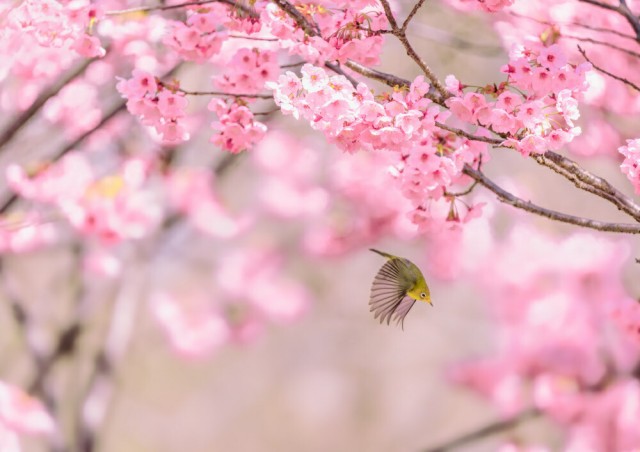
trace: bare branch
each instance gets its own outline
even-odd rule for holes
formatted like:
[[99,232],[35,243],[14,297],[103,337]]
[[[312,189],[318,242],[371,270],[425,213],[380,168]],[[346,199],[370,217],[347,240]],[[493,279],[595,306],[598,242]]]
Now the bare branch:
[[392,29],[391,32],[402,44],[408,56],[416,63],[438,92],[443,100],[447,99],[451,95],[442,84],[434,73],[417,53],[409,41],[406,34],[406,29],[402,28],[399,28],[391,10],[391,8],[387,0],[380,0]]
[[[640,206],[627,196],[614,187],[605,179],[595,175],[584,169],[576,162],[553,151],[547,151],[543,154],[533,154],[530,156],[540,164],[548,167],[572,182],[576,187],[596,195],[612,203],[620,210],[626,213],[634,219],[640,222]],[[496,146],[501,146],[502,140],[495,138],[474,135],[465,131],[436,122],[436,126],[440,128],[451,132],[459,136],[467,138],[471,140],[483,142]]]
[[585,51],[578,45],[578,49],[585,59],[587,61],[597,70],[614,79],[623,83],[627,85],[633,89],[640,92],[640,87],[627,79],[616,75],[608,71],[597,65],[587,56]]
[[409,14],[403,23],[401,27],[401,32],[406,32],[408,26],[411,21],[415,15],[421,7],[424,4],[425,0],[419,0],[413,7]]
[[[582,182],[596,189],[598,193],[594,193],[610,201],[637,221],[640,221],[640,206],[627,196],[614,187],[605,179],[595,175],[584,169],[574,161],[555,152],[549,150],[543,154],[535,157],[539,164],[553,168],[550,162],[556,166],[565,170],[568,174],[563,174],[565,177],[573,182],[572,176]],[[599,193],[605,194],[607,196],[601,196]],[[609,199],[610,196],[613,200]]]
[[295,8],[295,6],[290,3],[286,0],[272,0],[276,5],[290,16],[305,33],[309,36],[319,36],[320,34],[319,30],[313,26],[304,16],[302,13]]
[[582,42],[589,43],[606,47],[617,50],[635,58],[640,58],[640,53],[619,46],[605,41],[598,40],[591,38],[577,36],[565,34],[562,34],[561,37],[563,38],[575,40]]
[[578,0],[581,2],[593,5],[605,9],[616,12],[624,17],[633,29],[636,35],[636,40],[640,43],[640,22],[636,16],[632,12],[629,8],[625,1],[620,1],[618,6],[611,5],[595,0]]
[[280,40],[278,38],[274,38],[258,37],[239,35],[231,34],[227,36],[230,38],[241,39],[260,41],[277,42]]
[[579,22],[570,22],[564,23],[556,22],[556,23],[539,19],[514,12],[510,10],[509,14],[515,17],[526,19],[541,24],[549,26],[573,26],[587,29],[593,31],[612,34],[623,38],[632,40],[636,41],[636,37],[620,32],[616,30],[607,28],[594,26],[586,24]]
[[213,3],[221,3],[229,5],[239,9],[248,14],[256,13],[246,6],[240,3],[230,0],[200,0],[198,1],[194,1],[171,5],[165,5],[146,7],[131,8],[122,10],[109,11],[104,14],[107,16],[111,16],[124,15],[138,13],[145,13],[155,11],[164,11],[193,6],[203,5]]
[[[104,113],[100,122],[91,129],[85,132],[71,142],[61,148],[50,157],[50,162],[55,162],[59,160],[65,155],[79,146],[80,144],[94,133],[103,127],[114,117],[126,109],[126,100],[122,99],[116,103]],[[11,194],[5,201],[0,204],[0,215],[4,214],[16,203],[19,197],[15,194]],[[181,64],[177,64],[161,78],[171,77],[181,66]]]
[[187,95],[202,96],[222,96],[239,98],[242,97],[248,98],[269,99],[273,98],[273,95],[265,94],[254,94],[232,93],[216,91],[193,91],[185,90],[180,88],[181,89],[176,90]]
[[383,83],[391,87],[409,87],[411,83],[409,80],[387,73],[382,72],[365,66],[350,60],[346,64],[350,69],[366,77]]
[[92,59],[84,60],[81,64],[62,75],[50,86],[43,90],[34,102],[24,111],[20,114],[3,129],[0,133],[0,148],[6,145],[19,130],[37,113],[50,98],[58,94],[61,89],[76,78],[84,73],[88,66],[99,58]]
[[537,408],[533,407],[524,410],[510,419],[495,421],[476,430],[462,435],[454,439],[435,447],[427,448],[422,452],[444,452],[452,450],[486,437],[510,430],[522,423],[538,417],[542,414]]
[[389,23],[394,31],[398,29],[398,25],[394,15],[393,15],[389,2],[386,0],[379,0],[382,5],[386,16]]
[[601,231],[636,234],[640,234],[640,225],[623,223],[612,223],[579,217],[555,211],[538,206],[530,202],[519,198],[500,187],[487,177],[481,172],[472,168],[468,165],[465,165],[463,172],[496,194],[500,201],[531,213],[548,218],[552,220]]

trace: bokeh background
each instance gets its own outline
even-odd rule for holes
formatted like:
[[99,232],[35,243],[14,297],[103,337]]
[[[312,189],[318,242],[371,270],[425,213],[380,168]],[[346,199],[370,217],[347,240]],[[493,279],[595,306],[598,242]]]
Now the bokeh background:
[[[424,451],[500,418],[500,413],[471,392],[451,384],[446,377],[452,365],[490,353],[496,348],[499,336],[482,293],[470,281],[440,278],[430,273],[428,241],[390,236],[369,245],[409,258],[423,268],[431,286],[434,307],[417,305],[401,328],[377,324],[367,307],[370,285],[383,260],[365,247],[343,256],[312,258],[300,248],[300,230],[282,218],[262,222],[242,246],[264,243],[285,250],[285,272],[305,285],[313,299],[304,315],[291,325],[271,325],[255,339],[221,346],[205,356],[189,358],[175,352],[150,310],[153,293],[162,287],[187,298],[192,286],[211,287],[211,269],[225,245],[180,227],[162,244],[150,239],[121,249],[129,264],[125,287],[98,278],[87,282],[80,312],[86,314],[82,338],[73,357],[57,364],[48,386],[57,397],[64,429],[71,430],[86,379],[94,365],[95,350],[109,335],[107,321],[115,310],[130,319],[115,336],[124,337],[113,379],[102,391],[113,391],[105,423],[98,438],[101,451],[310,451]],[[35,344],[50,348],[55,333],[77,314],[79,269],[75,249],[62,245],[4,258],[0,318],[0,378],[18,384],[28,381],[34,369],[10,309],[11,297],[21,300],[33,316]],[[480,85],[502,79],[498,69],[508,60],[494,31],[481,14],[461,15],[436,2],[427,2],[408,29],[411,41],[439,76],[454,73],[466,83]],[[624,218],[598,198],[588,196],[534,162],[497,150],[485,171],[543,207],[615,221]],[[256,171],[250,156],[240,156],[216,183],[221,196],[231,208],[243,206],[261,184],[263,175]],[[29,126],[2,155],[0,172],[10,163],[32,161],[63,139],[40,119]],[[469,451],[492,451],[507,439],[537,442],[559,449],[561,433],[544,420],[538,419],[458,449]],[[302,123],[272,115],[269,127],[293,129],[318,157],[318,173],[324,172],[338,153]],[[202,135],[180,148],[181,161],[204,167],[223,157]],[[388,39],[381,69],[411,79],[419,73],[399,44]],[[476,198],[490,203],[492,234],[499,240],[507,235],[515,217],[510,207],[498,204],[479,187]],[[582,159],[582,163],[630,194],[629,185],[612,158]],[[575,228],[517,213],[517,219],[557,238],[573,232]],[[640,255],[634,242],[628,241],[629,255],[624,278],[631,293],[640,291],[632,256]],[[179,79],[206,86],[210,74],[189,66],[179,71]],[[40,439],[25,439],[26,450],[44,450]],[[116,145],[135,150],[137,134]],[[118,99],[115,91],[104,95]]]

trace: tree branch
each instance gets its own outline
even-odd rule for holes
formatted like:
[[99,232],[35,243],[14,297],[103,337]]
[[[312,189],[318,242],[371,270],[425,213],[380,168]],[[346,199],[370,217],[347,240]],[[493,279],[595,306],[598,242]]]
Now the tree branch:
[[587,56],[585,51],[578,45],[578,49],[585,59],[588,62],[597,70],[614,79],[623,83],[627,85],[633,89],[640,92],[640,87],[627,79],[616,75],[608,71],[597,65]]
[[[391,32],[402,44],[407,54],[419,67],[440,95],[442,102],[451,96],[451,93],[449,93],[432,70],[427,65],[424,61],[417,53],[409,41],[406,34],[406,28],[399,28],[392,12],[388,0],[380,0],[390,25],[391,25]],[[423,2],[418,2],[418,7]]]
[[401,32],[406,32],[407,27],[418,11],[422,6],[424,4],[425,0],[419,0],[413,7],[409,14],[403,23],[401,27]]
[[243,4],[230,0],[200,0],[198,1],[194,1],[171,5],[165,5],[146,7],[129,8],[129,9],[109,11],[105,13],[105,16],[113,16],[140,13],[145,13],[155,11],[165,11],[192,6],[196,6],[214,3],[223,3],[242,10],[246,14],[251,14],[255,12]]
[[24,111],[20,114],[3,129],[0,133],[0,148],[4,147],[21,128],[35,115],[50,98],[58,94],[61,89],[76,78],[84,73],[89,66],[99,58],[94,58],[88,59],[66,73],[61,75],[52,85],[44,89],[33,103]]
[[619,1],[619,5],[617,6],[610,5],[596,0],[578,0],[581,2],[593,5],[605,9],[616,12],[624,17],[633,29],[636,35],[636,41],[640,42],[640,22],[636,16],[632,12],[629,8],[625,1]]
[[178,91],[187,95],[202,96],[222,96],[239,98],[242,97],[248,98],[267,99],[272,99],[274,95],[264,94],[241,94],[231,93],[216,91],[190,91],[179,88]]
[[[640,223],[640,206],[627,196],[614,187],[606,180],[589,172],[583,168],[576,162],[553,151],[547,151],[543,154],[532,154],[531,156],[537,163],[550,168],[570,181],[578,188],[596,195],[608,201],[613,204],[620,210],[626,213]],[[436,126],[442,129],[471,140],[483,142],[496,146],[500,146],[502,142],[501,139],[479,136],[467,132],[438,122],[436,122]]]
[[449,451],[486,437],[512,429],[522,423],[538,417],[542,414],[538,409],[533,407],[523,411],[511,418],[506,420],[495,421],[476,430],[462,435],[454,439],[435,447],[427,448],[422,452],[444,452]]
[[[123,99],[114,104],[113,106],[104,113],[100,122],[91,129],[85,132],[71,142],[61,148],[50,157],[50,162],[56,162],[71,151],[76,148],[85,140],[108,123],[115,116],[126,109],[126,100]],[[5,201],[0,204],[0,215],[4,214],[18,201],[18,196],[14,193],[8,197]],[[180,68],[181,64],[178,64],[162,76],[162,78],[171,77]]]
[[640,234],[640,225],[624,223],[611,223],[579,217],[544,208],[519,198],[500,187],[487,177],[481,172],[472,168],[468,165],[465,165],[463,172],[497,195],[500,201],[531,213],[548,218],[552,220],[601,231],[636,234]]
[[548,151],[541,155],[534,156],[537,162],[541,164],[552,168],[557,167],[562,168],[566,172],[561,174],[571,181],[575,183],[574,178],[596,189],[591,192],[609,201],[636,220],[640,222],[640,207],[630,198],[611,185],[607,180],[591,173],[583,168],[574,161],[555,152]]

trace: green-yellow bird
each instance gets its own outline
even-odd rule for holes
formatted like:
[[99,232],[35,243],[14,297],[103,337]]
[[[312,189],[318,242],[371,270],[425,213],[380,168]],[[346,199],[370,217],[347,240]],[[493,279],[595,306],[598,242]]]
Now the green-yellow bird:
[[388,259],[376,275],[372,285],[369,304],[371,312],[374,312],[374,319],[380,317],[380,323],[386,321],[388,325],[392,319],[403,327],[404,319],[417,300],[424,301],[432,305],[429,288],[423,275],[418,267],[408,259],[399,257],[374,249],[370,250]]

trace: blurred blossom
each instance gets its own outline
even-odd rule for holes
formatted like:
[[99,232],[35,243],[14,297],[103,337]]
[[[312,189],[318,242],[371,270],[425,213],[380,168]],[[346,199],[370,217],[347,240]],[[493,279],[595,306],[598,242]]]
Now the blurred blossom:
[[0,381],[0,438],[2,438],[3,430],[6,430],[22,434],[50,434],[54,432],[55,428],[54,422],[40,401],[30,396],[18,388]]
[[[576,233],[564,239],[555,239],[527,226],[515,226],[506,240],[493,250],[494,258],[477,272],[477,283],[485,290],[501,331],[501,339],[498,356],[459,365],[450,374],[455,381],[476,390],[489,398],[506,412],[513,413],[532,403],[559,422],[568,426],[570,433],[568,450],[625,450],[640,441],[640,437],[622,421],[611,426],[612,417],[616,419],[621,410],[636,413],[638,409],[638,382],[630,375],[640,356],[640,341],[629,341],[629,332],[640,326],[637,320],[638,303],[630,301],[619,275],[621,267],[629,254],[625,242],[606,239],[586,233]],[[627,446],[610,447],[607,438]],[[532,383],[531,391],[527,391],[528,382]]]
[[231,335],[231,329],[222,315],[214,309],[213,304],[205,295],[192,295],[186,294],[179,297],[165,293],[154,293],[150,301],[152,310],[160,325],[167,335],[172,345],[179,354],[189,357],[201,357],[214,351],[228,341]]

